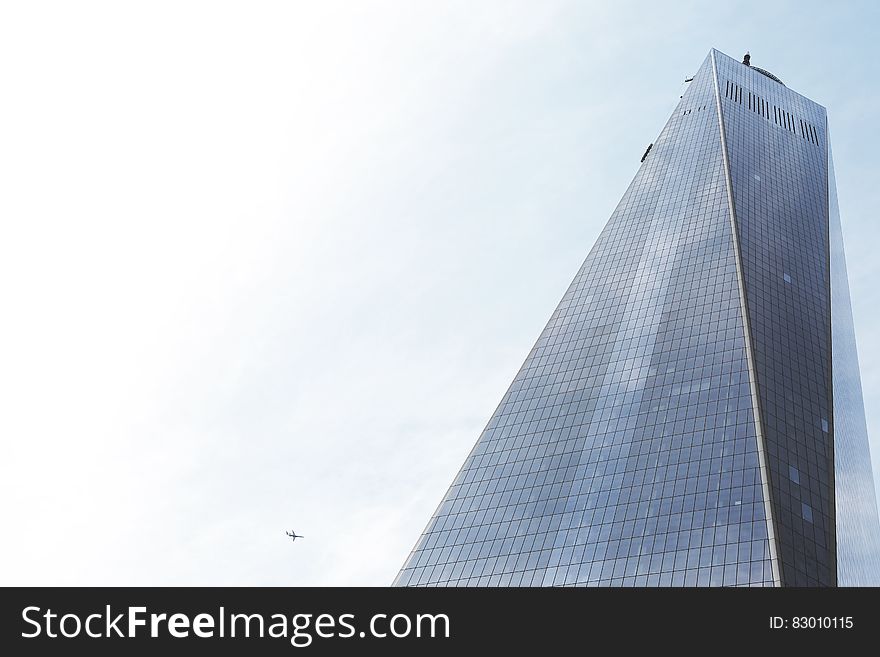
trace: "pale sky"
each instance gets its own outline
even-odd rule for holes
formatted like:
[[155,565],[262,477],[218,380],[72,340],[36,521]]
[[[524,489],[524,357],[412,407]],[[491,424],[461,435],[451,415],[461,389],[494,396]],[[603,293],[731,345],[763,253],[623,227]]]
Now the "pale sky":
[[[749,49],[754,63],[828,108],[875,471],[880,472],[880,308],[878,116],[877,4],[873,2],[352,2],[3,3],[0,16],[0,430],[4,452],[0,462],[0,585],[386,585],[391,582],[620,197],[692,75],[712,46],[736,58]],[[307,537],[291,545],[287,528]]]

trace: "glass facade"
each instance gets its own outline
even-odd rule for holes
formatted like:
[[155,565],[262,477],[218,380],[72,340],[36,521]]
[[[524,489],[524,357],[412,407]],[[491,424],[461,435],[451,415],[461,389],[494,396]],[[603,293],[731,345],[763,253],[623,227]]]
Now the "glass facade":
[[856,346],[834,173],[829,142],[829,208],[830,228],[833,377],[835,502],[837,541],[838,586],[880,585],[880,525],[874,496],[875,491]]
[[831,353],[827,165],[824,110],[764,75],[713,50],[703,63],[398,575],[396,586],[724,586],[833,585],[837,580],[836,555]]
[[[770,472],[771,494],[783,583],[804,586],[833,585],[835,581],[831,360],[827,169],[824,108],[731,58],[716,53],[717,70],[738,231],[761,414]],[[812,129],[809,135],[803,131],[805,121]]]

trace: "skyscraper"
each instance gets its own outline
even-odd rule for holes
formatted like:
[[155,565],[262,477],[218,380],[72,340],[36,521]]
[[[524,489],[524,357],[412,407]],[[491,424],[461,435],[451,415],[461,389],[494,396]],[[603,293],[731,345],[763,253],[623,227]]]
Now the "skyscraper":
[[772,73],[712,50],[697,72],[630,185],[395,580],[395,585],[424,586],[665,586],[823,586],[880,584],[880,536],[825,108],[788,88]]

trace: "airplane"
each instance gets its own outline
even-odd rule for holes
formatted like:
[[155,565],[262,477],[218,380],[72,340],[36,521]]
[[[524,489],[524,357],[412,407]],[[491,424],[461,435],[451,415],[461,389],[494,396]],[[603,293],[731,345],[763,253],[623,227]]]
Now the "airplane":
[[286,534],[287,536],[292,538],[292,542],[293,540],[295,543],[296,538],[304,538],[304,536],[295,534],[295,531],[287,531]]

